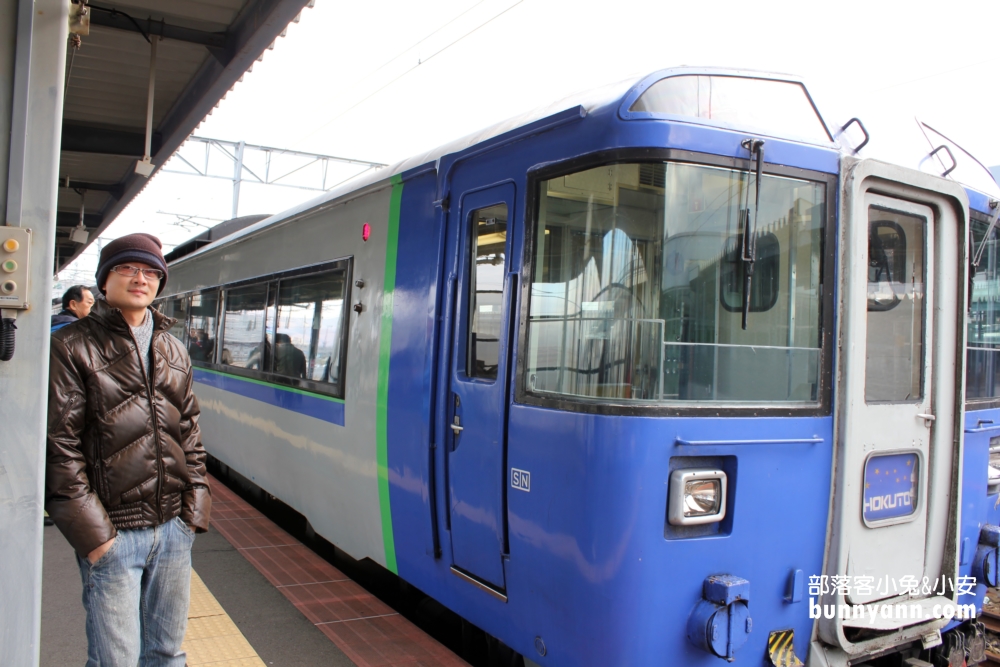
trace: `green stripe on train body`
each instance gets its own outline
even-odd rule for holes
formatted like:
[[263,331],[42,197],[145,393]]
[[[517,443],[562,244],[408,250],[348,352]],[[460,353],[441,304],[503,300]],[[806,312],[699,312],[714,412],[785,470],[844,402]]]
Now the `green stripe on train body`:
[[398,575],[395,552],[390,503],[387,452],[387,410],[393,315],[393,302],[396,274],[398,236],[403,185],[401,175],[396,175],[391,178],[392,188],[387,229],[385,271],[381,315],[379,352],[376,424],[377,468],[381,520],[386,568]]

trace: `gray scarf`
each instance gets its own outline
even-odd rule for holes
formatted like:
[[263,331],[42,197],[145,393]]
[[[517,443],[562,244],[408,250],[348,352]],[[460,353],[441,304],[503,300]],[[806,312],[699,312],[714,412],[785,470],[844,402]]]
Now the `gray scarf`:
[[136,327],[130,327],[132,333],[137,343],[137,349],[141,358],[144,370],[148,375],[149,369],[149,361],[151,353],[151,341],[153,333],[153,319],[147,307],[143,323]]

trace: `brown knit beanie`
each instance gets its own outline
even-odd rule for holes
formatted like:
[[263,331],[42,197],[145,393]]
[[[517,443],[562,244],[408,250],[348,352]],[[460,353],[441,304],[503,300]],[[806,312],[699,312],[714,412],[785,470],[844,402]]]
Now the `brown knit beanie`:
[[161,293],[167,281],[167,267],[161,250],[162,245],[159,239],[151,234],[143,233],[134,233],[117,239],[104,246],[100,255],[99,264],[96,275],[97,285],[102,294],[106,294],[104,286],[109,273],[113,267],[130,262],[140,262],[161,270],[164,276],[159,285],[157,295]]

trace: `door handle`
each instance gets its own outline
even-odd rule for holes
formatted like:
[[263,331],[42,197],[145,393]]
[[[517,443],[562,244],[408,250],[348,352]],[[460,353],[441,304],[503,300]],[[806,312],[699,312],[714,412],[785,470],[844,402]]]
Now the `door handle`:
[[454,415],[454,423],[449,425],[453,432],[453,439],[451,443],[450,449],[451,453],[456,451],[460,442],[459,436],[464,429],[461,425],[459,415]]
[[926,427],[930,428],[932,424],[936,419],[936,415],[925,413],[917,413],[916,417],[924,420]]

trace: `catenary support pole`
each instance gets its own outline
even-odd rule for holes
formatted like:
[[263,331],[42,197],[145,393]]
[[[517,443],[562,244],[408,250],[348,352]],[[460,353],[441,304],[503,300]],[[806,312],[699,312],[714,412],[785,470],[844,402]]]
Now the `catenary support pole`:
[[12,361],[0,362],[0,596],[0,666],[27,667],[38,665],[41,603],[42,519],[51,289],[55,236],[57,189],[67,41],[69,3],[64,0],[0,0],[0,134],[10,136],[0,139],[0,210],[5,215],[1,223],[31,229],[29,310],[18,312],[16,353]]
[[243,162],[246,142],[240,141],[237,146],[234,162],[233,191],[232,211],[231,218],[235,219],[238,217],[240,193],[243,173]]

